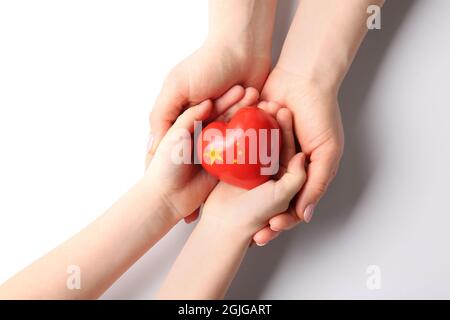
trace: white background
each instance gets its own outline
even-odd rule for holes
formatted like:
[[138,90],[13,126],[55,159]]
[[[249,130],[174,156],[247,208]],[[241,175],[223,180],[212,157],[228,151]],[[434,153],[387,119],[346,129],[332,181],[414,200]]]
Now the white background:
[[[80,229],[100,214],[142,174],[147,134],[147,118],[153,102],[169,69],[201,44],[207,32],[207,1],[113,1],[109,0],[47,1],[25,1],[0,1],[0,283]],[[382,30],[370,32],[343,86],[340,98],[346,135],[346,148],[339,175],[318,208],[312,223],[284,234],[264,248],[252,248],[232,286],[227,298],[450,298],[450,218],[449,214],[450,110],[449,102],[450,2],[446,0],[420,1],[388,1],[382,12]],[[133,267],[105,294],[104,298],[151,298],[182,246],[192,227],[181,223]],[[274,43],[275,57],[280,48],[296,2],[289,0],[280,0]],[[368,290],[366,269],[370,264],[381,267],[381,290]]]

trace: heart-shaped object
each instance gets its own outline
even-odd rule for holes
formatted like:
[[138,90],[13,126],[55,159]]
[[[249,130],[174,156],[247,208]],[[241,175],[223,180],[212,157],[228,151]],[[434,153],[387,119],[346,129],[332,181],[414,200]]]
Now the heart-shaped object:
[[279,166],[279,158],[281,146],[281,137],[279,125],[273,117],[261,109],[253,106],[244,107],[237,111],[228,124],[220,121],[212,122],[203,129],[197,141],[197,156],[205,170],[219,179],[230,184],[247,189],[251,189],[269,180],[271,176],[277,173]]

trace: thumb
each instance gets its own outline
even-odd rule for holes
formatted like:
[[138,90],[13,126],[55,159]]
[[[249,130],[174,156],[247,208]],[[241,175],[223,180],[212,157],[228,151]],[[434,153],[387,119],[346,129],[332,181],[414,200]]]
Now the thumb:
[[182,110],[184,105],[188,103],[187,99],[176,89],[172,83],[167,80],[166,81],[160,93],[157,98],[150,115],[150,133],[147,146],[146,163],[146,168],[147,168],[160,142]]
[[[194,130],[195,121],[200,121],[204,120],[208,118],[212,111],[212,103],[210,100],[206,100],[201,103],[195,106],[189,108],[180,115],[172,126],[168,130],[164,128],[165,130],[165,135],[163,136],[159,136],[158,145],[162,141],[165,136],[176,135],[177,139],[181,137],[186,137],[186,131],[188,131],[187,136],[191,138],[189,133],[192,133]],[[156,151],[156,148],[153,141],[153,147],[148,149],[146,160],[146,168],[149,165],[153,156]],[[149,140],[154,139],[152,135]]]
[[286,210],[288,206],[290,201],[300,190],[304,183],[306,179],[305,164],[305,155],[302,153],[298,153],[289,161],[288,166],[286,171],[277,182],[276,180],[274,194],[275,199],[279,199],[287,202]]
[[166,133],[170,127],[170,123],[169,125],[159,127],[158,129],[152,129],[149,135],[147,145],[147,150],[145,160],[145,168],[147,169],[156,151],[157,147]]
[[252,203],[251,212],[252,210],[252,215],[255,215],[262,219],[268,219],[279,213],[284,212],[288,209],[290,201],[300,190],[306,178],[306,174],[304,169],[305,157],[304,153],[297,153],[290,161],[287,169],[284,175],[277,181],[270,180],[259,186],[243,194],[242,200],[246,203]]
[[170,129],[171,130],[185,129],[192,133],[194,131],[194,127],[195,121],[200,121],[204,120],[208,118],[212,111],[212,104],[211,100],[206,100],[195,106],[189,108],[182,113],[177,119],[173,125]]

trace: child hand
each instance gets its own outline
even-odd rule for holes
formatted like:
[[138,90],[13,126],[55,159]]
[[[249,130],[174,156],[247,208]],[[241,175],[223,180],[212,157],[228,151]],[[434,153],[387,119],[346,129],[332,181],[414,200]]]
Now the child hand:
[[202,220],[211,221],[216,225],[218,224],[226,228],[230,228],[239,232],[249,239],[258,231],[266,226],[270,218],[280,213],[284,213],[288,209],[291,199],[298,193],[306,179],[306,175],[304,167],[305,163],[305,157],[303,153],[299,153],[295,155],[295,147],[292,128],[292,115],[288,109],[282,108],[277,113],[277,120],[281,128],[283,145],[280,160],[280,171],[277,176],[278,180],[271,180],[251,190],[246,190],[221,182],[216,186],[209,196],[204,206]]
[[[195,220],[200,206],[217,183],[217,179],[202,170],[200,165],[194,165],[192,155],[194,151],[192,135],[194,128],[194,121],[203,121],[212,120],[219,116],[223,116],[242,105],[256,104],[259,94],[256,89],[252,88],[245,89],[240,86],[235,86],[215,101],[207,100],[195,106],[189,108],[180,115],[161,141],[146,171],[145,177],[152,185],[152,189],[167,207],[176,221],[189,216],[189,220]],[[184,155],[180,154],[182,145],[187,146],[190,152],[185,162],[178,162]]]

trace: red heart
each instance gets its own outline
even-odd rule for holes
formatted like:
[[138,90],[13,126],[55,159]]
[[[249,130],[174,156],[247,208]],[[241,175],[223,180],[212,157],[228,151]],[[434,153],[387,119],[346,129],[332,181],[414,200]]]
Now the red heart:
[[[253,106],[241,108],[236,113],[228,124],[218,121],[211,123],[203,129],[197,141],[197,156],[206,171],[223,181],[242,188],[251,189],[265,182],[278,171],[279,156],[281,147],[281,136],[278,123],[273,117],[261,109]],[[265,170],[270,172],[261,172]]]

